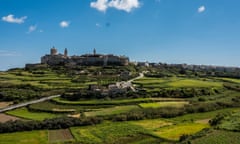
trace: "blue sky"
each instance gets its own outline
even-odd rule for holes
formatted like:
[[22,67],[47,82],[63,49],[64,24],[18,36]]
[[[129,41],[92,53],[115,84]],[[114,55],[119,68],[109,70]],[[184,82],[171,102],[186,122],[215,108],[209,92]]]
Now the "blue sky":
[[78,55],[92,52],[93,48],[96,48],[97,52],[106,54],[110,53],[129,56],[131,61],[142,61],[157,62],[176,63],[199,64],[233,66],[240,66],[239,54],[240,54],[240,0],[0,0],[0,70],[4,70],[15,67],[22,67],[27,63],[35,63],[40,62],[40,57],[48,53],[50,48],[54,45],[62,54],[65,47],[68,49],[70,55]]

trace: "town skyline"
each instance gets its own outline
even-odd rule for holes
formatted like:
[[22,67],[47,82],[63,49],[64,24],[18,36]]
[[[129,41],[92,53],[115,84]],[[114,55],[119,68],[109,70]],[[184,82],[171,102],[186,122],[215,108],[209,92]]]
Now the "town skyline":
[[2,0],[0,3],[0,29],[1,33],[0,54],[0,70],[5,70],[16,67],[23,67],[27,63],[35,63],[40,62],[39,57],[47,53],[53,45],[60,51],[64,51],[66,47],[71,55],[85,53],[91,53],[93,48],[96,48],[99,53],[108,54],[125,55],[129,57],[131,61],[141,61],[170,63],[187,63],[187,64],[227,66],[240,66],[239,57],[240,50],[239,47],[240,27],[239,29],[240,20],[238,17],[240,13],[238,6],[240,2],[236,0],[229,1],[225,0],[219,0],[218,3],[210,1],[204,0],[189,1],[185,0],[180,1],[176,0],[169,1],[165,0],[90,0],[81,1],[75,0],[70,2],[66,0],[59,1],[55,0],[48,2],[47,0],[37,1],[26,0],[23,2],[15,0]]

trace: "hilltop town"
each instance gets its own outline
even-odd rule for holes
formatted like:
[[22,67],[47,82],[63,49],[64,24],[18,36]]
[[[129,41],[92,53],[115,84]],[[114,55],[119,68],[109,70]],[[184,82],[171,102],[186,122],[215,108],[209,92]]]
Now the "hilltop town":
[[92,54],[91,54],[78,55],[68,56],[68,51],[65,47],[64,54],[58,53],[57,49],[54,47],[50,49],[50,54],[46,54],[45,56],[41,57],[41,62],[42,64],[55,65],[69,65],[74,66],[78,65],[93,66],[101,66],[114,65],[118,65],[123,66],[128,65],[129,61],[129,58],[125,56],[116,56],[112,54],[108,54],[106,55],[102,54],[98,54],[96,53],[96,49],[94,49]]

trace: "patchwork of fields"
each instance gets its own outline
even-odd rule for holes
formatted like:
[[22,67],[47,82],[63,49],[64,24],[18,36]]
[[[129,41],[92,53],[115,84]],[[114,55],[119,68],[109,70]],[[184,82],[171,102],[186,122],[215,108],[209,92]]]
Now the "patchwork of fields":
[[[151,97],[107,99],[95,99],[71,101],[61,98],[55,98],[51,100],[31,105],[21,108],[9,111],[0,115],[0,122],[19,119],[26,120],[36,120],[40,121],[53,118],[66,116],[79,117],[100,117],[104,119],[103,123],[95,125],[72,127],[68,129],[52,130],[43,130],[27,132],[20,132],[0,134],[0,144],[10,143],[31,143],[35,144],[60,143],[78,143],[89,144],[93,143],[106,144],[110,144],[114,143],[123,144],[130,143],[134,144],[174,143],[179,142],[182,136],[196,135],[204,129],[214,129],[207,135],[191,140],[193,144],[212,143],[225,143],[230,142],[234,144],[238,141],[240,136],[239,132],[232,132],[239,125],[240,110],[237,105],[233,108],[229,108],[233,102],[238,102],[239,92],[231,90],[226,90],[223,85],[224,81],[236,83],[240,84],[240,79],[220,78],[222,79],[210,78],[187,78],[181,77],[159,78],[149,78],[145,77],[132,82],[137,86],[143,88],[146,92],[157,91],[161,91],[162,89],[181,90],[185,88],[194,89],[200,88],[200,91],[207,89],[213,89],[214,94],[208,93],[205,95],[195,96],[187,98]],[[9,85],[28,84],[35,87],[43,89],[61,89],[70,88],[74,90],[81,88],[86,88],[90,84],[95,84],[98,82],[93,79],[78,83],[65,75],[59,75],[49,72],[39,75],[26,72],[22,72],[16,75],[16,73],[0,74],[0,84]],[[185,110],[190,107],[194,110],[195,106],[198,111],[185,111],[179,115],[175,115],[168,117],[155,118],[149,117],[139,120],[134,120],[119,122],[115,121],[109,117],[132,113],[136,111],[141,112],[145,109],[148,112],[152,110],[164,110],[167,112],[173,110]],[[210,126],[209,121],[220,113],[230,113],[231,115],[222,120],[222,123],[217,127],[221,130],[215,130],[215,126]],[[207,107],[216,103],[223,106],[218,109],[207,110],[201,107],[198,110],[198,105]],[[214,92],[219,89],[224,90],[224,92]]]

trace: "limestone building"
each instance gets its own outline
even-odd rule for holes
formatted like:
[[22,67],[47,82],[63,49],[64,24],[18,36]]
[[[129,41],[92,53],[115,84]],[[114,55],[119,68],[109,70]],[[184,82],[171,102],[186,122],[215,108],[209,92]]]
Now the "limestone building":
[[112,54],[105,55],[96,53],[96,49],[93,50],[93,54],[76,55],[72,56],[68,56],[68,52],[66,48],[64,51],[64,54],[62,54],[58,53],[56,48],[54,47],[50,49],[50,54],[46,54],[45,56],[41,57],[41,62],[42,64],[55,65],[70,65],[74,66],[81,65],[87,65],[85,66],[91,65],[98,66],[117,65],[121,66],[128,65],[129,63],[129,58],[125,56],[116,56]]

